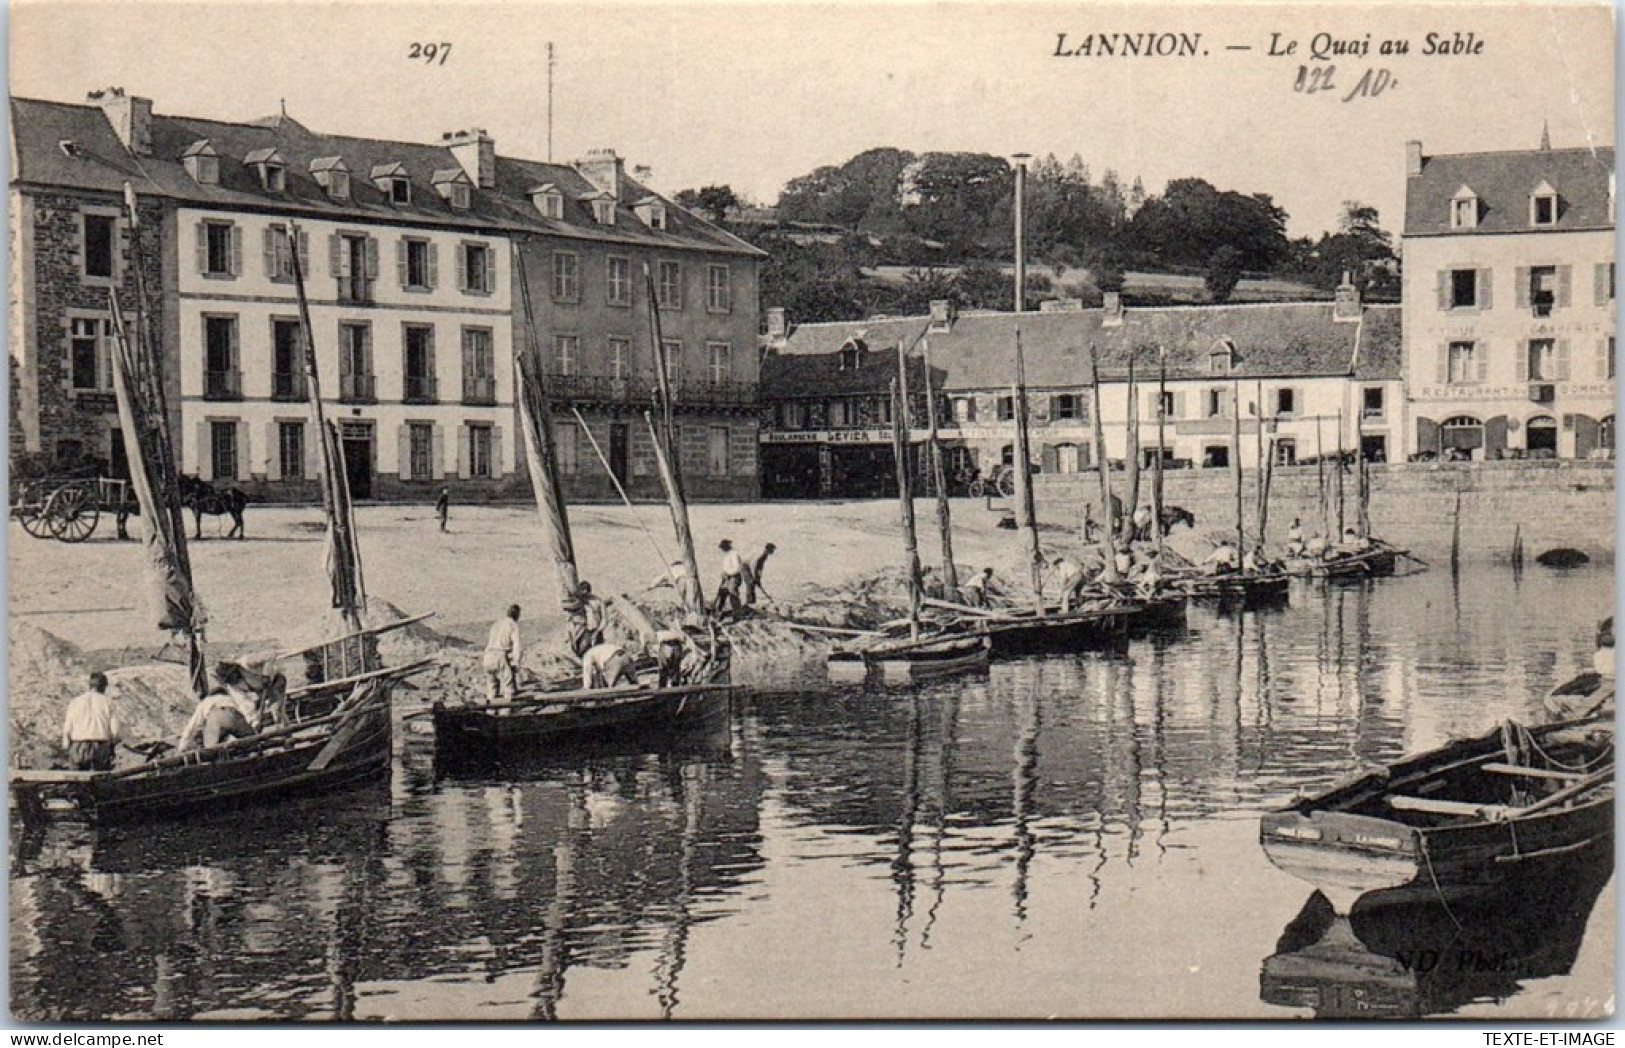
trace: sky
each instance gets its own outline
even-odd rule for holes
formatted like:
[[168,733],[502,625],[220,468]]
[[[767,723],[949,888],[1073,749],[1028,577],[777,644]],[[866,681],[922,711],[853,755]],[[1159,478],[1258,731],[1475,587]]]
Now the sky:
[[[1614,145],[1613,26],[1606,6],[1336,4],[1187,6],[1060,3],[662,3],[628,0],[586,5],[556,3],[210,2],[24,0],[11,8],[11,93],[67,101],[115,84],[154,101],[155,112],[242,121],[286,110],[315,131],[433,142],[445,131],[484,126],[505,155],[547,158],[547,43],[555,44],[553,159],[566,161],[603,146],[652,171],[661,192],[720,182],[770,204],[786,180],[874,147],[1083,157],[1097,179],[1108,167],[1158,193],[1169,178],[1201,176],[1222,189],[1268,193],[1291,214],[1289,232],[1308,236],[1335,225],[1344,199],[1373,204],[1390,230],[1401,226],[1406,140],[1420,140],[1429,154],[1536,147],[1547,124],[1554,147]],[[1195,34],[1199,54],[1161,57],[1057,57],[1088,35],[1109,33]],[[1472,35],[1479,53],[1423,55],[1427,33]],[[1369,54],[1309,55],[1317,37],[1369,43]],[[433,64],[408,57],[413,44],[449,43],[452,49]],[[1386,90],[1345,99],[1367,73]],[[1381,56],[1384,39],[1409,40],[1409,54]]]

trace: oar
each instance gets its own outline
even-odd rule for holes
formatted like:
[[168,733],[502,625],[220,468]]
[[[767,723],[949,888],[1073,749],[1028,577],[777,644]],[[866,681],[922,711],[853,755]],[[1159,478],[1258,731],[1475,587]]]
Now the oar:
[[1416,556],[1408,551],[1400,550],[1395,550],[1396,555],[1404,558],[1424,567],[1432,566],[1426,561]]
[[1536,802],[1527,806],[1511,809],[1516,816],[1523,817],[1567,801],[1578,795],[1612,779],[1614,775],[1614,765],[1611,761],[1605,768],[1572,785],[1547,796]]

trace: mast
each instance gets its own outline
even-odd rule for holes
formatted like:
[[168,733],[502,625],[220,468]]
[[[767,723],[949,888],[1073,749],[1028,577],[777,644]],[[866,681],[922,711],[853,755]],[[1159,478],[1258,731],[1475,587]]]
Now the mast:
[[1265,522],[1267,518],[1267,493],[1265,485],[1265,417],[1263,411],[1264,397],[1261,379],[1256,384],[1255,394],[1256,398],[1254,413],[1257,419],[1257,429],[1255,447],[1256,544],[1261,548],[1265,542]]
[[1322,433],[1322,417],[1317,414],[1315,418],[1316,428],[1317,491],[1321,522],[1320,533],[1324,537],[1329,530],[1329,514]]
[[646,262],[643,267],[649,310],[651,337],[653,341],[660,416],[659,432],[655,442],[656,458],[666,492],[675,534],[686,569],[696,584],[689,589],[694,601],[687,610],[702,617],[705,613],[703,593],[683,486],[672,396],[659,315],[659,302],[650,268]]
[[1025,531],[1029,553],[1032,590],[1036,614],[1042,616],[1044,612],[1042,589],[1042,557],[1039,541],[1032,481],[1028,425],[1028,410],[1023,353],[1020,330],[1018,325],[1015,331],[1016,381],[1013,392],[1016,424],[1015,469],[1014,478],[1018,526]]
[[1163,550],[1163,531],[1162,518],[1164,506],[1163,473],[1166,450],[1165,438],[1166,404],[1167,399],[1166,386],[1167,369],[1165,347],[1158,345],[1159,373],[1157,416],[1158,449],[1154,464],[1153,507],[1153,531],[1158,552]]
[[1356,421],[1356,457],[1357,527],[1362,538],[1369,537],[1370,530],[1369,503],[1370,494],[1367,461],[1364,453],[1363,430],[1363,408],[1356,408],[1354,412]]
[[1243,474],[1240,455],[1241,447],[1241,431],[1239,397],[1239,379],[1233,379],[1232,395],[1233,399],[1232,408],[1232,445],[1231,454],[1235,496],[1235,508],[1237,549],[1240,554],[1245,548],[1243,481]]
[[150,522],[144,542],[148,558],[148,573],[156,594],[160,629],[179,631],[186,637],[189,678],[196,696],[202,697],[209,687],[201,638],[208,618],[194,587],[178,485],[178,476],[158,355],[153,351],[144,277],[139,254],[139,220],[136,196],[130,183],[123,184],[129,226],[138,315],[134,340],[124,322],[116,291],[108,290],[116,344],[111,357],[121,431],[131,462],[131,483],[143,516]]
[[322,403],[313,331],[298,247],[300,232],[296,223],[290,221],[287,226],[288,248],[298,304],[307,398],[320,454],[323,507],[328,523],[328,568],[332,586],[332,604],[340,610],[347,628],[353,632],[361,629],[360,610],[365,600],[360,573],[360,563],[341,447],[326,420]]
[[1336,483],[1337,537],[1340,541],[1346,525],[1345,518],[1345,503],[1343,445],[1344,416],[1340,408],[1337,415],[1337,444],[1336,448],[1337,458],[1335,477]]
[[1135,378],[1136,350],[1130,352],[1128,364],[1126,443],[1125,461],[1127,490],[1123,511],[1123,535],[1125,546],[1130,548],[1134,535],[1133,514],[1137,511],[1140,481],[1137,386]]
[[1100,579],[1108,583],[1121,581],[1116,566],[1116,546],[1112,513],[1112,499],[1109,474],[1110,466],[1101,414],[1102,407],[1098,355],[1095,345],[1091,343],[1089,348],[1093,405],[1093,423],[1096,454],[1098,463],[1101,506],[1104,524],[1105,546],[1104,564]]
[[936,508],[942,560],[943,595],[946,600],[956,600],[958,591],[957,571],[953,548],[950,509],[941,444],[938,427],[937,408],[931,375],[929,340],[925,338],[922,342],[922,357],[929,437],[930,460],[936,497]]
[[892,442],[898,487],[900,521],[904,542],[906,584],[908,589],[910,638],[918,640],[921,600],[920,567],[908,460],[907,417],[907,393],[902,351],[899,345],[899,377],[891,382],[892,420]]

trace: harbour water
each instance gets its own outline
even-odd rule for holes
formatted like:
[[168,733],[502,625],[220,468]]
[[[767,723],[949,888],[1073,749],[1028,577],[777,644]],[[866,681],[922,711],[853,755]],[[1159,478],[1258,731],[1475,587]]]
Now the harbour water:
[[1595,623],[1613,607],[1612,568],[1446,571],[1346,587],[1298,585],[1288,608],[1234,615],[1193,606],[1184,632],[1135,640],[1118,652],[997,663],[984,673],[917,687],[828,687],[820,664],[781,666],[743,691],[727,734],[660,755],[568,755],[503,775],[437,776],[431,737],[402,729],[391,785],[316,804],[115,833],[60,830],[11,840],[11,1008],[18,1019],[331,1019],[1100,1018],[1484,1015],[1544,1017],[1600,1014],[1612,1008],[1614,911],[1611,860],[1585,866],[1548,898],[1411,918],[1385,929],[1335,919],[1311,887],[1271,867],[1256,842],[1259,813],[1372,765],[1513,719],[1536,719],[1544,691],[1589,664]]

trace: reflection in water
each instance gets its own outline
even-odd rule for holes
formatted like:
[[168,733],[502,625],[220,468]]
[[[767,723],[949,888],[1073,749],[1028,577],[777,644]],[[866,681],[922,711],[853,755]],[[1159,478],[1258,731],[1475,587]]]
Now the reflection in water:
[[1468,903],[1404,905],[1370,905],[1382,892],[1361,900],[1349,916],[1337,916],[1327,898],[1316,890],[1282,934],[1275,953],[1263,961],[1260,998],[1268,1004],[1311,1009],[1317,1018],[1415,1018],[1453,1012],[1469,1002],[1507,1000],[1525,981],[1567,973],[1573,965],[1595,903],[1614,872],[1611,846],[1566,863],[1561,877],[1514,886]]
[[[754,1017],[1276,1015],[1271,979],[1301,977],[1303,965],[1389,971],[1399,948],[1361,923],[1335,928],[1312,904],[1293,919],[1297,897],[1256,847],[1257,814],[1364,768],[1512,718],[1534,718],[1543,690],[1588,664],[1592,623],[1613,598],[1606,569],[1554,575],[1430,574],[1357,586],[1295,588],[1291,608],[1229,614],[1193,607],[1184,632],[1134,639],[1124,651],[996,663],[985,676],[896,688],[831,688],[777,666],[783,687],[747,697],[724,737],[666,754],[561,754],[531,765],[437,778],[428,739],[405,735],[390,788],[310,805],[120,834],[63,831],[13,837],[11,890],[12,1010],[31,1020],[293,1018],[356,1020]],[[1410,979],[1429,1012],[1491,997],[1516,1014],[1531,979],[1573,980],[1554,952],[1493,984]],[[1574,898],[1576,942],[1597,891]],[[1303,1007],[1338,1010],[1333,991]],[[1537,952],[1471,939],[1472,949]]]

